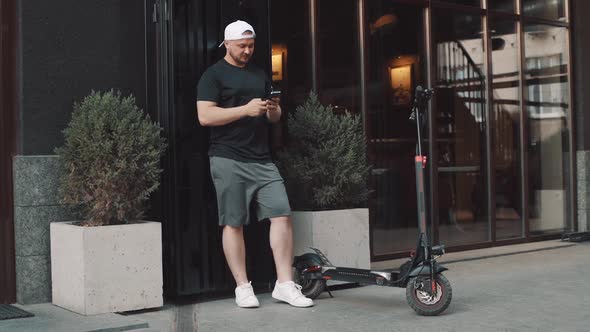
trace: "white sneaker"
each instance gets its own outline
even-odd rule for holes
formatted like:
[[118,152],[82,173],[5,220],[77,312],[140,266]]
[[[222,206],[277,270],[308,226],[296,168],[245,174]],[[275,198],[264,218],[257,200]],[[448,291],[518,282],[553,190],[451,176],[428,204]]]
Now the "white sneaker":
[[301,286],[291,281],[280,283],[277,281],[275,285],[274,289],[271,296],[275,299],[286,302],[293,306],[298,307],[309,307],[314,305],[313,300],[306,297],[302,294],[301,290]]
[[258,299],[255,295],[250,281],[235,288],[236,297],[235,301],[238,306],[244,308],[256,308],[260,306]]

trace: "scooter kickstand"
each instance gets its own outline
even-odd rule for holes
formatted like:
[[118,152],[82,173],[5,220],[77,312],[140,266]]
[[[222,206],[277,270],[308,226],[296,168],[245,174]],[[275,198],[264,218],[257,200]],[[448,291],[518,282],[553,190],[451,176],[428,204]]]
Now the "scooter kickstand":
[[329,287],[326,285],[326,290],[332,299],[334,297],[331,292]]

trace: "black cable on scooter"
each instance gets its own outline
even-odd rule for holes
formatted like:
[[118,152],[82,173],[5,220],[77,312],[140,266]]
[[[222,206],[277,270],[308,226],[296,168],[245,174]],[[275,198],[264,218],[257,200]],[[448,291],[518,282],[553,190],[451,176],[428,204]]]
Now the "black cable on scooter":
[[[419,85],[415,90],[414,99],[412,103],[411,111],[409,116],[409,120],[416,123],[417,135],[417,139],[416,152],[417,156],[422,156],[422,150],[421,137],[422,127],[425,122],[423,118],[423,112],[420,111],[427,106],[425,105],[432,95],[433,91],[430,89],[425,89]],[[429,249],[425,248],[429,245],[423,241],[423,236],[419,236],[417,248],[419,248],[421,244],[425,250],[424,255],[424,260],[428,259],[427,254]],[[403,276],[400,276],[396,281],[389,281],[392,283],[398,283],[406,279],[412,271],[413,264],[407,270]],[[421,274],[425,266],[423,263],[417,275]],[[412,263],[414,263],[415,259],[412,259]],[[420,255],[417,252],[416,255]]]

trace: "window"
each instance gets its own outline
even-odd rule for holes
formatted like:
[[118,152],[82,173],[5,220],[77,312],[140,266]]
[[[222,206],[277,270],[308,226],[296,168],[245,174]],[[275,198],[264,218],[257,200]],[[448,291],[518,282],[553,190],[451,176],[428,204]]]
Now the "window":
[[336,112],[360,112],[360,67],[358,33],[358,19],[357,0],[322,0],[317,2],[318,12],[318,85],[320,100],[325,104],[331,104]]
[[[559,81],[557,82],[529,85],[528,88],[528,94],[530,102],[527,107],[530,117],[535,118],[544,118],[565,117],[565,113],[562,106],[566,103],[568,90],[567,81]],[[559,72],[563,62],[562,58],[562,54],[554,54],[545,56],[526,58],[526,68],[528,73],[539,77],[547,75],[551,76],[551,72]]]
[[567,215],[566,203],[567,199],[568,178],[567,174],[569,137],[566,116],[569,105],[569,94],[567,28],[538,24],[529,24],[524,27],[526,67],[525,75],[526,81],[526,97],[525,102],[528,118],[529,134],[527,151],[529,160],[527,173],[529,178],[529,229],[532,234],[557,233],[562,231],[566,227]]
[[489,10],[508,12],[513,13],[515,8],[515,4],[514,0],[489,0],[487,5]]
[[557,20],[565,20],[565,0],[523,0],[523,5],[522,13],[523,15],[537,17],[546,19]]
[[454,12],[444,9],[438,9],[433,12],[436,71],[435,128],[437,135],[436,140],[438,155],[431,158],[437,158],[438,168],[438,207],[439,233],[440,242],[449,245],[483,242],[490,241],[487,202],[488,188],[486,172],[487,165],[486,150],[486,108],[487,88],[484,45],[482,35],[483,23],[481,15]]
[[493,90],[491,111],[494,120],[493,133],[493,152],[495,169],[492,176],[495,183],[495,199],[496,239],[500,240],[518,238],[524,236],[524,216],[522,212],[522,183],[521,168],[522,170],[520,137],[521,129],[521,97],[519,65],[520,61],[519,48],[519,35],[516,28],[516,22],[509,19],[492,19],[490,25],[492,32],[492,84]]

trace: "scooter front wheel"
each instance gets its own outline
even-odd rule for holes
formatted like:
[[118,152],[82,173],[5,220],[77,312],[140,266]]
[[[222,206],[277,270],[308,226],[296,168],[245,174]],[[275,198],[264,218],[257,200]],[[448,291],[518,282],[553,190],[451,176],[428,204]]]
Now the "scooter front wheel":
[[420,315],[427,316],[433,316],[438,315],[448,308],[452,298],[452,289],[449,281],[441,274],[437,274],[435,277],[436,290],[435,294],[432,294],[425,289],[425,285],[430,285],[431,281],[430,276],[418,276],[410,279],[406,287],[406,299],[414,311]]

